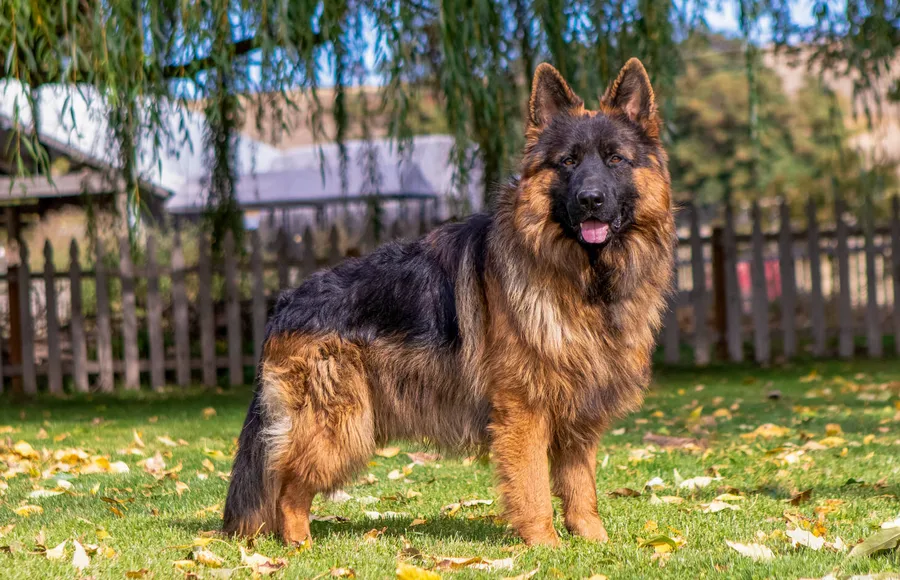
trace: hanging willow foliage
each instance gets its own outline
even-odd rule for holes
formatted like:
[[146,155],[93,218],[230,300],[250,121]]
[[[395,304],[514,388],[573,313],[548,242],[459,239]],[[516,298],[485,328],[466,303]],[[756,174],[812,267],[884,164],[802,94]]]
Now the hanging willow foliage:
[[[202,100],[207,126],[203,146],[207,156],[208,196],[214,232],[240,228],[234,193],[238,172],[236,133],[250,114],[260,128],[263,115],[276,127],[282,127],[285,113],[298,89],[311,104],[309,123],[313,135],[322,139],[324,114],[333,116],[345,189],[348,158],[343,143],[350,122],[349,90],[373,76],[379,80],[380,117],[402,152],[412,138],[409,118],[422,94],[436,96],[455,141],[452,157],[459,183],[466,183],[476,154],[484,176],[485,196],[511,167],[522,140],[522,111],[535,65],[545,58],[557,66],[589,104],[596,101],[611,76],[629,56],[644,59],[664,107],[671,109],[682,43],[694,30],[702,29],[709,0],[441,0],[62,0],[55,2],[0,0],[0,57],[3,78],[20,82],[29,98],[15,107],[13,154],[16,174],[48,171],[33,129],[18,123],[18,111],[34,108],[38,88],[50,83],[89,85],[107,110],[131,209],[139,206],[136,157],[181,144],[185,138],[170,120],[189,101]],[[880,0],[815,1],[812,6],[814,23],[806,27],[795,23],[787,0],[740,0],[732,4],[747,42],[747,68],[752,92],[757,48],[764,42],[790,50],[803,43],[817,68],[851,75],[860,95],[886,76],[900,40],[900,6]],[[370,102],[363,97],[363,136],[369,135]],[[332,85],[333,102],[321,102],[319,86]],[[141,151],[139,133],[152,136],[150,151]],[[363,60],[366,51],[376,54],[374,65]],[[264,99],[275,92],[284,98]]]

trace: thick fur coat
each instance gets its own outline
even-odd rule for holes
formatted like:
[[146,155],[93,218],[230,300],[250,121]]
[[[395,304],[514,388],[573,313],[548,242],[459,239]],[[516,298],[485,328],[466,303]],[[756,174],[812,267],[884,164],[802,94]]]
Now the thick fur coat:
[[603,96],[598,110],[587,110],[554,68],[542,64],[536,71],[528,112],[526,142],[519,177],[500,190],[495,211],[441,227],[413,243],[389,244],[368,255],[318,273],[280,299],[269,321],[257,388],[241,434],[225,511],[225,531],[237,533],[275,532],[291,543],[309,539],[309,511],[314,495],[339,487],[365,466],[376,447],[392,439],[426,440],[445,449],[490,449],[508,521],[527,543],[556,544],[551,494],[561,497],[567,529],[599,542],[608,538],[597,512],[595,473],[598,440],[612,420],[638,408],[650,378],[650,361],[672,274],[674,227],[665,154],[659,138],[659,122],[652,88],[642,65],[633,58]]

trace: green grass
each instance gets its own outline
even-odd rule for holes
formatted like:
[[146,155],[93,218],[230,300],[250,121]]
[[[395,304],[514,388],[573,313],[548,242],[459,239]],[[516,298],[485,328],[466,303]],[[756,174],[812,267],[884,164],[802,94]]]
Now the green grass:
[[[515,576],[539,568],[534,578],[581,578],[600,573],[612,578],[677,577],[795,578],[897,571],[900,558],[895,552],[852,561],[842,552],[792,547],[783,534],[797,520],[802,527],[816,520],[818,507],[831,504],[835,509],[822,516],[826,540],[854,544],[900,512],[897,496],[900,477],[900,363],[812,363],[765,370],[750,367],[659,372],[642,411],[616,424],[600,446],[598,474],[599,508],[611,537],[610,544],[596,545],[567,535],[556,512],[562,543],[560,549],[525,548],[498,518],[498,503],[463,508],[451,517],[441,507],[465,499],[497,499],[489,465],[450,457],[415,468],[404,479],[392,480],[387,474],[410,463],[404,452],[392,458],[374,457],[369,469],[378,482],[349,484],[345,490],[355,498],[379,498],[375,503],[315,501],[315,513],[347,517],[349,522],[313,522],[314,547],[302,552],[291,551],[272,538],[259,538],[251,550],[288,560],[288,569],[275,573],[280,577],[314,577],[336,567],[352,567],[359,578],[391,578],[406,542],[428,556],[514,557],[514,569],[488,572],[467,569],[441,574],[458,578]],[[0,578],[72,578],[72,540],[99,547],[82,575],[122,579],[129,570],[149,569],[155,578],[182,577],[172,561],[187,558],[194,538],[217,528],[228,483],[200,463],[209,458],[218,472],[226,473],[251,391],[246,388],[229,391],[130,395],[108,398],[41,399],[25,407],[2,406],[0,424],[9,426],[0,456],[10,459],[10,445],[24,439],[42,454],[73,447],[129,464],[129,474],[74,475],[72,494],[29,499],[32,490],[57,486],[40,473],[56,463],[47,456],[34,463],[38,470],[10,478],[0,502]],[[168,469],[182,465],[176,477],[190,488],[178,496],[174,477],[157,480],[136,464],[142,457],[117,453],[134,442],[133,430],[140,431],[148,457],[161,450]],[[648,449],[642,438],[646,432],[700,438],[710,445],[705,451]],[[655,557],[652,548],[639,546],[638,540],[657,533],[681,537],[686,542],[668,557]],[[703,513],[701,507],[727,488],[744,496],[739,511]],[[755,562],[726,547],[725,540],[766,545],[776,554],[770,562]],[[809,440],[822,441],[828,423],[839,424],[844,432],[834,448],[789,455]],[[225,559],[224,568],[240,567],[240,542],[216,539],[206,547]],[[684,478],[717,473],[723,478],[696,492],[675,488],[675,469]],[[654,504],[643,485],[658,476],[669,486],[655,495],[683,497],[683,504]],[[751,440],[742,436],[767,422],[791,429],[785,437]],[[39,533],[49,548],[69,539],[64,559],[48,560],[37,545]],[[364,511],[401,512],[409,515],[393,520],[370,520]],[[812,489],[811,500],[795,507],[787,503],[793,491]],[[41,505],[44,513],[23,518],[12,511],[25,504]],[[606,492],[624,487],[644,492],[640,497],[609,497]],[[171,449],[157,441],[159,435],[189,443]],[[204,578],[214,577],[214,570],[199,565],[193,572]],[[362,535],[375,528],[386,530],[371,543]],[[119,517],[104,497],[121,500]],[[814,368],[818,369],[819,380],[800,382]],[[224,451],[225,459],[210,458],[203,450]],[[430,568],[430,559],[412,558],[408,562]],[[777,401],[766,397],[773,388],[782,391]],[[250,570],[241,568],[232,577],[250,577]],[[413,518],[427,519],[427,523],[410,527]],[[402,444],[403,452],[419,450],[415,445]],[[204,417],[206,407],[215,408],[215,416]]]

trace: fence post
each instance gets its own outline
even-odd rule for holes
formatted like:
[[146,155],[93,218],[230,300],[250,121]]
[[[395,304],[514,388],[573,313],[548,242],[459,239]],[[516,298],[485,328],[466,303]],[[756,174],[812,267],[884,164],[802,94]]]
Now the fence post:
[[430,228],[428,222],[427,205],[427,201],[423,199],[419,203],[419,212],[418,235],[423,236],[429,232]]
[[17,284],[19,291],[19,302],[21,333],[21,345],[22,359],[21,363],[23,390],[26,395],[33,395],[37,393],[36,373],[34,353],[34,327],[31,312],[31,300],[30,296],[31,284],[31,277],[29,265],[29,252],[26,244],[21,239],[19,243],[20,255],[20,261]]
[[849,256],[847,227],[843,216],[845,211],[845,204],[839,193],[835,194],[835,209],[837,244],[837,252],[839,275],[838,313],[839,323],[839,357],[844,358],[851,358],[854,352],[854,333],[852,315]]
[[733,208],[730,202],[725,205],[725,222],[722,240],[724,279],[724,296],[727,346],[729,358],[732,362],[743,362],[743,347],[741,322],[742,314],[740,288],[738,284],[736,268],[738,256],[733,216]]
[[340,246],[340,237],[337,225],[332,225],[329,234],[329,241],[328,264],[332,266],[340,262],[343,257]]
[[239,287],[237,275],[234,234],[229,230],[225,236],[224,247],[225,271],[225,284],[227,300],[227,323],[229,379],[232,386],[244,384],[243,374]]
[[87,354],[84,327],[81,272],[79,247],[74,237],[70,244],[70,258],[69,269],[71,304],[71,314],[70,325],[73,361],[73,379],[76,392],[88,392]]
[[893,275],[893,320],[895,352],[900,356],[900,195],[895,195],[892,200],[891,224]]
[[781,284],[781,303],[783,334],[783,353],[785,358],[789,360],[795,356],[797,352],[796,323],[796,279],[793,234],[790,223],[790,209],[786,200],[782,200],[780,207],[779,251],[780,257],[779,269]]
[[44,272],[48,357],[48,391],[53,394],[62,394],[63,390],[61,363],[61,347],[55,283],[55,270],[53,250],[50,241],[46,239],[43,250],[45,264]]
[[811,286],[810,303],[810,316],[813,342],[812,347],[813,356],[820,357],[825,356],[826,344],[825,311],[822,287],[821,258],[819,243],[819,235],[815,203],[811,198],[807,205],[808,248],[810,267]]
[[[282,227],[278,232],[276,238],[277,257],[276,264],[278,278],[279,290],[284,290],[288,288],[290,284],[289,275],[289,266],[291,253],[290,242],[287,233]],[[310,229],[307,226],[307,231]]]
[[96,252],[95,267],[96,324],[97,338],[97,357],[99,369],[98,387],[101,392],[112,392],[114,388],[114,377],[110,312],[108,278],[105,261],[105,249],[102,240],[95,239]]
[[134,271],[129,240],[126,235],[119,239],[122,312],[122,330],[125,377],[125,388],[131,390],[138,389],[140,385],[139,355],[137,341],[138,326],[136,311],[136,301],[134,287]]
[[302,265],[302,278],[307,278],[315,272],[317,268],[317,261],[314,243],[314,239],[312,230],[308,225],[303,234]]
[[165,357],[162,327],[162,307],[159,292],[159,269],[157,263],[155,235],[150,234],[147,240],[146,248],[147,258],[147,316],[150,362],[150,378],[151,386],[155,391],[165,386]]
[[200,339],[202,378],[204,386],[211,387],[217,385],[217,370],[215,346],[215,318],[212,294],[213,281],[210,255],[211,244],[207,235],[201,232],[197,235],[198,251],[198,288],[197,303],[200,321]]
[[766,365],[770,360],[771,354],[770,336],[768,322],[768,302],[764,255],[764,237],[762,232],[760,208],[758,202],[754,202],[752,206],[751,265],[752,293],[752,308],[754,332],[754,346],[755,362]]
[[175,339],[176,383],[181,387],[188,386],[191,380],[190,363],[189,322],[188,302],[185,285],[185,262],[181,242],[181,231],[176,228],[174,237],[171,261],[172,265],[172,296]]
[[874,243],[874,234],[875,222],[872,198],[866,198],[863,220],[864,228],[864,244],[866,272],[867,305],[866,307],[867,353],[870,358],[880,358],[883,354],[883,347],[877,289],[876,257]]
[[261,359],[261,354],[265,333],[266,317],[267,311],[265,293],[265,284],[261,243],[258,230],[254,230],[251,235],[252,249],[252,294],[253,298],[252,303],[253,334],[254,348],[254,360],[258,363]]
[[678,257],[678,249],[676,244],[672,270],[672,292],[668,299],[668,307],[665,314],[664,325],[664,356],[666,364],[678,364],[680,360],[679,327],[677,315],[677,309],[679,304]]
[[696,364],[701,366],[706,365],[710,362],[710,346],[708,322],[708,301],[706,285],[706,272],[703,251],[703,242],[700,231],[698,210],[696,206],[692,204],[690,214],[690,235],[693,289],[692,298],[694,313],[694,359]]

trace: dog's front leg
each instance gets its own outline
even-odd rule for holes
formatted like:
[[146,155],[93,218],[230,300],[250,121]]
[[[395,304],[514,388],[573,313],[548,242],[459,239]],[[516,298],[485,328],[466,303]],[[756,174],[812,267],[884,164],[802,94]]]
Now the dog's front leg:
[[594,541],[604,542],[608,540],[607,532],[598,514],[596,487],[596,458],[597,444],[582,445],[574,443],[569,444],[555,443],[551,451],[551,466],[554,492],[562,501],[566,528],[572,533]]
[[496,399],[492,428],[492,450],[499,479],[499,487],[505,506],[507,519],[527,544],[558,545],[558,537],[553,525],[553,510],[551,500],[548,464],[549,435],[550,431],[546,416],[512,398],[505,396]]

